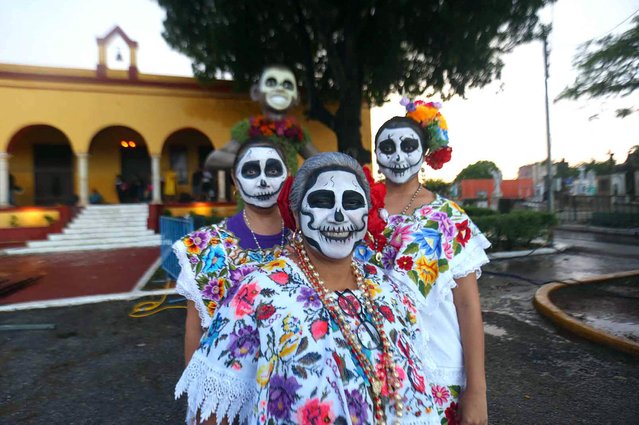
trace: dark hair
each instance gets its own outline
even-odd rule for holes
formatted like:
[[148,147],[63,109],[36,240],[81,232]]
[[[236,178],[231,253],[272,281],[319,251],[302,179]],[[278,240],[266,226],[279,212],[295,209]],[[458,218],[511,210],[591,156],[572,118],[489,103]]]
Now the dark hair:
[[378,130],[375,136],[375,149],[377,148],[378,140],[381,133],[384,129],[410,128],[416,132],[420,139],[424,153],[429,149],[430,136],[428,132],[418,123],[414,120],[408,117],[396,116],[386,121]]
[[245,154],[248,149],[255,147],[266,147],[274,149],[278,154],[288,172],[288,167],[287,163],[286,158],[281,147],[272,141],[264,137],[252,137],[243,142],[238,150],[236,155],[232,166],[232,170],[233,174],[235,174],[237,166],[241,157]]

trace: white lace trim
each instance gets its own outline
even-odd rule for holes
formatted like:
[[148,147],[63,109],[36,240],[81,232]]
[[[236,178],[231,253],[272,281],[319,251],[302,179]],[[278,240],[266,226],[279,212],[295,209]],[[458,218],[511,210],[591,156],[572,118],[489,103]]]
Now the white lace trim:
[[434,383],[445,386],[452,385],[459,385],[465,388],[466,382],[466,378],[465,371],[463,367],[456,368],[446,367],[436,367],[431,371],[431,375]]
[[[188,258],[186,248],[181,238],[173,244],[173,250],[178,260],[181,270],[176,282],[176,290],[178,293],[194,303],[201,320],[201,327],[205,329],[210,326],[212,319],[208,312],[208,307],[203,303],[202,295],[195,278],[192,266]],[[211,229],[220,235],[216,226],[212,226]]]
[[175,399],[180,398],[182,394],[186,393],[188,397],[187,418],[187,424],[196,424],[196,416],[199,411],[201,421],[205,421],[214,413],[218,425],[227,417],[229,423],[233,423],[234,419],[239,416],[239,423],[247,423],[256,402],[255,391],[255,383],[238,377],[233,371],[211,367],[206,359],[203,359],[200,351],[196,351],[177,384],[175,390]]
[[481,275],[481,267],[490,261],[483,250],[491,245],[483,234],[479,234],[472,237],[461,252],[450,260],[449,267],[447,271],[440,273],[431,291],[425,298],[421,295],[418,297],[422,302],[419,308],[427,316],[434,314],[437,310],[440,303],[448,300],[452,300],[452,291],[457,285],[455,280],[466,276],[474,272],[478,279]]

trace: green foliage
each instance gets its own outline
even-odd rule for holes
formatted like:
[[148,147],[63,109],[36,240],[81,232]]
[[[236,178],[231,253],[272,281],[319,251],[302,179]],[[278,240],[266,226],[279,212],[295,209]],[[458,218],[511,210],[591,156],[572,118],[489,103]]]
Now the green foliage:
[[548,238],[552,228],[556,223],[556,219],[554,215],[535,211],[516,211],[506,214],[498,214],[479,216],[473,220],[481,230],[485,233],[492,244],[492,250],[509,250],[527,248],[531,247],[531,243],[534,239],[541,238]]
[[[574,65],[579,73],[574,83],[562,91],[557,99],[577,99],[583,96],[598,98],[619,95],[624,96],[630,94],[639,87],[639,74],[636,70],[639,66],[639,15],[633,19],[633,27],[624,33],[617,35],[607,35],[596,40],[592,40],[581,46],[574,60]],[[617,111],[617,116],[624,117],[634,112],[634,108],[623,108]]]
[[[439,92],[445,97],[465,93],[467,88],[482,87],[499,77],[503,65],[500,56],[515,46],[532,38],[538,21],[536,12],[553,0],[517,0],[505,1],[483,0],[426,0],[415,2],[388,0],[337,1],[295,0],[264,0],[260,2],[245,0],[157,0],[166,11],[163,36],[170,46],[191,58],[195,76],[211,83],[222,71],[232,75],[237,89],[246,90],[266,64],[279,63],[290,65],[302,76],[301,81],[307,102],[308,118],[320,121],[336,133],[339,150],[359,156],[363,151],[360,132],[362,104],[382,104],[391,92],[398,91],[410,96],[430,95]],[[336,107],[326,108],[329,103]]]
[[15,228],[15,227],[19,227],[19,219],[17,215],[10,215],[9,222],[10,227]]
[[496,170],[499,171],[499,169],[493,161],[482,160],[470,165],[465,168],[456,176],[455,181],[456,182],[467,179],[492,179],[493,177],[491,172]]
[[639,213],[603,212],[594,212],[591,219],[591,225],[616,228],[630,228],[639,227]]
[[441,196],[448,197],[450,192],[451,184],[444,181],[440,179],[428,179],[423,185],[430,191],[434,193],[440,194]]
[[189,217],[191,217],[193,221],[193,225],[195,229],[214,224],[218,223],[224,219],[224,217],[213,215],[207,216],[196,214],[192,212],[189,212]]
[[467,215],[474,221],[476,217],[478,217],[497,214],[498,213],[494,210],[489,208],[485,208],[473,206],[463,206],[463,208]]
[[48,226],[51,226],[55,221],[55,219],[51,216],[47,214],[46,213],[43,217],[47,223]]

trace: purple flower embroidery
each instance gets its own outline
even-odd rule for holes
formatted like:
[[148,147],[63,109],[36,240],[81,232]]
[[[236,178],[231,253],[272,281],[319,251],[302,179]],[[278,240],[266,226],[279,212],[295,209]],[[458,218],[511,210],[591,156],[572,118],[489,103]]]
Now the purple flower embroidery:
[[194,265],[198,263],[200,261],[199,257],[194,255],[189,258],[189,262]]
[[360,392],[356,390],[350,391],[346,389],[345,393],[348,405],[349,413],[353,425],[358,425],[368,423],[368,413],[366,408],[367,404]]
[[311,288],[307,287],[302,287],[300,293],[297,297],[296,300],[304,303],[304,308],[308,308],[310,307],[317,308],[321,308],[322,304],[320,299],[316,292]]
[[390,245],[388,245],[383,249],[381,262],[383,268],[389,270],[393,268],[397,254],[398,250]]
[[455,234],[455,227],[448,215],[443,212],[439,211],[432,214],[429,218],[439,223],[439,229],[447,240],[449,240],[453,238]]
[[239,282],[246,276],[252,272],[256,269],[255,266],[251,265],[246,265],[230,271],[230,279],[234,282]]
[[405,218],[400,215],[393,215],[389,217],[387,227],[392,228],[403,222],[404,219]]
[[202,292],[203,296],[207,299],[215,301],[218,301],[222,298],[224,290],[224,279],[213,278],[208,281]]
[[256,330],[250,326],[240,328],[239,330],[233,332],[229,335],[230,339],[229,347],[228,348],[232,356],[236,358],[254,354],[259,344],[258,336]]
[[197,246],[200,250],[203,250],[208,244],[211,238],[211,235],[206,231],[196,231],[192,233],[190,237],[193,244]]
[[295,399],[295,393],[302,387],[293,376],[287,379],[277,374],[271,377],[269,388],[268,412],[277,419],[284,420],[288,420],[291,412],[291,407]]

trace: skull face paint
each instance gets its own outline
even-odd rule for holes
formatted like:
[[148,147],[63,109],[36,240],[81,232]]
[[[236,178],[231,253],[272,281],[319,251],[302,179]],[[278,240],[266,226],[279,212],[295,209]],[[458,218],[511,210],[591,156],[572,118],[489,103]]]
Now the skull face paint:
[[379,134],[376,145],[376,158],[382,174],[392,182],[398,184],[405,183],[419,171],[423,162],[424,151],[418,134],[412,129],[408,127],[395,128],[385,129]]
[[302,233],[309,244],[315,249],[327,257],[334,259],[343,259],[352,254],[355,243],[363,239],[366,231],[369,205],[366,200],[365,193],[354,174],[349,171],[321,171],[314,184],[308,189],[303,199],[300,211],[300,226]]
[[298,93],[295,76],[290,70],[282,68],[275,67],[264,70],[259,82],[259,89],[263,103],[269,108],[275,111],[280,112],[286,111],[297,101]]
[[274,148],[266,147],[251,147],[244,154],[238,163],[235,172],[235,178],[240,191],[240,194],[245,203],[253,205],[262,208],[269,208],[276,204],[278,195],[287,176],[286,168],[282,159]]

